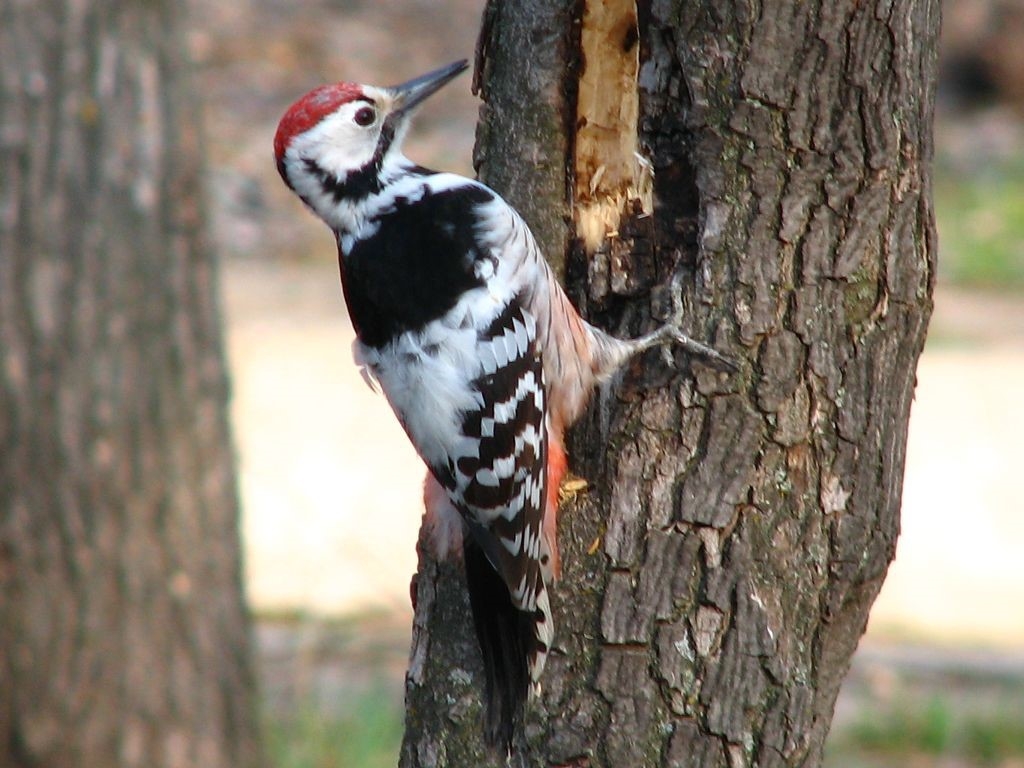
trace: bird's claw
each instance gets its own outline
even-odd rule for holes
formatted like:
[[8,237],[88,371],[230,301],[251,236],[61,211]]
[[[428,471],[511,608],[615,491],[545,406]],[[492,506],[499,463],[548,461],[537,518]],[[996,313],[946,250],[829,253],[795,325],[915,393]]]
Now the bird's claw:
[[709,346],[694,340],[685,334],[678,327],[667,326],[668,333],[675,345],[692,355],[700,358],[709,366],[724,372],[731,373],[738,371],[738,366],[735,361]]
[[[665,339],[671,341],[688,353],[700,358],[709,366],[724,372],[732,373],[738,370],[736,362],[709,346],[691,338],[682,331],[684,311],[682,296],[682,275],[679,271],[673,275],[670,285],[671,309],[670,318],[662,329]],[[671,364],[672,358],[672,351],[667,345],[662,348],[666,362]]]

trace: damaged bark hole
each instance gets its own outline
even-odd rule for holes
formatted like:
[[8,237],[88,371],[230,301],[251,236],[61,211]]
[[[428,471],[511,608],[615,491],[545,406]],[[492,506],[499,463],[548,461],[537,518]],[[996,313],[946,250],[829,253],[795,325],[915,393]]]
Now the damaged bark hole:
[[582,72],[578,85],[574,169],[574,220],[576,232],[589,256],[598,251],[608,239],[619,235],[623,215],[649,215],[653,209],[651,167],[638,152],[639,93],[638,80],[640,47],[637,8],[634,0],[614,0],[606,2],[591,0],[583,5],[580,45]]

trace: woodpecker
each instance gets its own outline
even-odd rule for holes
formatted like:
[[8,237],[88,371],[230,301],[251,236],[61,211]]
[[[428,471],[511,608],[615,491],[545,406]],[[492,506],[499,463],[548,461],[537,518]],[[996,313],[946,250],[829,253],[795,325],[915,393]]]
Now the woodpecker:
[[509,750],[527,698],[537,688],[554,632],[548,589],[560,570],[556,534],[557,493],[567,465],[562,434],[580,416],[593,389],[638,352],[672,342],[726,370],[731,363],[713,349],[687,338],[680,329],[679,316],[657,331],[634,340],[620,340],[585,322],[567,299],[523,220],[497,193],[478,181],[421,167],[402,155],[402,141],[416,107],[469,66],[464,59],[392,88],[341,82],[317,87],[295,102],[282,117],[273,142],[277,167],[284,182],[335,233],[343,293],[357,337],[353,352],[366,377],[382,391],[428,469],[424,490],[427,541],[439,558],[462,556],[473,618],[485,666],[486,736],[490,744]]

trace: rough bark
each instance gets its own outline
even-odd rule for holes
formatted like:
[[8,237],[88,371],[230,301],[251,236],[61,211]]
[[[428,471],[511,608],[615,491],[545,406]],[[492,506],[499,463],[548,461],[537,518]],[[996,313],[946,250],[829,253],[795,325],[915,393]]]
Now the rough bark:
[[[710,340],[741,362],[741,373],[727,377],[680,359],[672,370],[653,353],[600,395],[571,440],[573,468],[591,487],[563,505],[559,537],[565,571],[554,592],[556,644],[518,759],[522,764],[553,766],[818,766],[837,694],[896,546],[906,434],[916,366],[930,313],[936,251],[929,178],[939,1],[773,0],[757,5],[670,1],[599,3],[603,14],[616,7],[624,23],[616,27],[625,73],[631,44],[639,47],[638,146],[653,166],[653,199],[628,198],[598,247],[571,239],[566,263],[569,289],[590,318],[619,333],[648,329],[663,303],[661,287],[673,269],[683,270],[690,335]],[[479,745],[478,661],[457,568],[422,559],[403,766],[501,765]],[[534,33],[563,66],[561,94],[524,90],[528,109],[567,109],[562,125],[580,126],[585,90],[574,85],[590,59],[584,27],[591,2],[564,3],[533,31],[531,17],[506,3],[484,30],[484,99],[530,76]],[[565,152],[566,190],[595,190],[611,208],[612,192],[585,178],[577,132],[543,146]],[[485,107],[482,141],[525,130],[508,111],[499,125]],[[513,175],[501,191],[530,218],[531,188]],[[484,148],[490,182],[510,178],[496,170],[504,153]],[[520,169],[524,158],[513,149],[507,162]],[[515,57],[497,57],[514,38]],[[561,245],[556,238],[541,240],[550,253]],[[546,57],[546,77],[559,79]],[[556,35],[549,19],[565,21]]]
[[567,197],[571,180],[566,174],[566,163],[572,148],[572,103],[575,95],[573,69],[574,44],[572,36],[574,4],[565,0],[522,0],[516,3],[488,2],[484,12],[475,65],[473,89],[483,97],[473,159],[480,180],[513,199],[557,272],[562,273],[570,236]]
[[215,269],[205,230],[200,184],[198,115],[186,75],[177,4],[2,0],[0,4],[0,339],[0,766],[102,766],[231,767],[259,765],[248,621],[242,602],[235,480],[226,416],[227,386],[220,334]]

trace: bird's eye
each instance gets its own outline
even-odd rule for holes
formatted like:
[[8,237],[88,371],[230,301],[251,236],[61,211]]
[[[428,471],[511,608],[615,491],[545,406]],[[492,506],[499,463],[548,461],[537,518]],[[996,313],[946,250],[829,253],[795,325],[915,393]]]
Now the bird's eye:
[[359,109],[354,115],[354,121],[357,125],[365,127],[370,125],[376,120],[376,111],[371,107],[366,106]]

